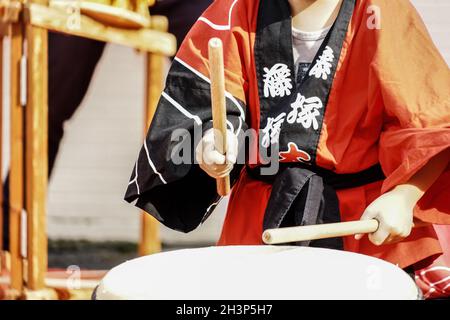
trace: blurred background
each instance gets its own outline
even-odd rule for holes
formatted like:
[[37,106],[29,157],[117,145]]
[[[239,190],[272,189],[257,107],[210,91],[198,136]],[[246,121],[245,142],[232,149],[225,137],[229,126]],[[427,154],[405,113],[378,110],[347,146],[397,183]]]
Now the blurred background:
[[[117,45],[108,44],[98,65],[87,93],[80,107],[70,121],[66,123],[64,136],[49,186],[48,229],[50,254],[49,259],[49,266],[64,268],[72,264],[76,264],[83,268],[107,269],[129,258],[136,256],[136,246],[139,235],[139,210],[124,202],[123,197],[136,156],[142,142],[142,132],[144,96],[144,57],[131,49]],[[450,0],[411,0],[422,16],[430,31],[434,40],[447,62],[450,63]],[[220,207],[207,222],[191,234],[183,234],[161,227],[161,239],[165,250],[174,248],[213,245],[219,236],[226,206],[224,202]],[[4,121],[4,140],[9,141],[9,121]],[[8,67],[8,40],[5,44],[4,67]],[[4,145],[5,156],[8,157],[8,146]],[[5,78],[4,82],[7,87],[9,82]],[[8,119],[7,109],[4,118]],[[8,168],[3,167],[4,174]]]

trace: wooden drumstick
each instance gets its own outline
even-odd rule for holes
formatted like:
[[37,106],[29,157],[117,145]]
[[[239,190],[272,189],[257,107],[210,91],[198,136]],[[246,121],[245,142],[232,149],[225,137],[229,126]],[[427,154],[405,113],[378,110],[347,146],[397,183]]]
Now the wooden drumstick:
[[[357,221],[326,224],[293,227],[274,229],[269,229],[264,232],[262,238],[264,243],[269,244],[278,244],[295,242],[315,240],[328,238],[348,236],[358,234],[374,233],[378,228],[379,224],[378,220],[372,219],[370,220],[363,220]],[[422,227],[429,224],[421,221],[414,221],[414,227]]]
[[[223,47],[222,41],[218,38],[212,38],[209,42],[209,63],[210,69],[211,91],[212,113],[214,133],[215,135],[215,146],[220,153],[225,155],[227,148],[227,136],[226,132],[227,128],[226,119],[225,81],[224,76]],[[228,175],[227,177],[217,179],[217,191],[219,195],[224,196],[230,193],[230,179]]]

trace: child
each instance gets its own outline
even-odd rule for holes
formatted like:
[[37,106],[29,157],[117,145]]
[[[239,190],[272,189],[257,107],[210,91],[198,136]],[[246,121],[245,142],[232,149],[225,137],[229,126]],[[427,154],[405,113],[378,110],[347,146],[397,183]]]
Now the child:
[[[405,268],[429,263],[443,253],[432,224],[450,224],[450,171],[448,165],[450,141],[450,75],[448,67],[433,44],[418,14],[407,0],[217,0],[201,17],[187,36],[175,59],[151,127],[134,169],[125,198],[154,216],[168,227],[185,232],[193,230],[207,217],[216,199],[214,178],[237,173],[219,245],[260,245],[263,229],[285,226],[376,218],[380,224],[379,229],[367,237],[345,237],[343,243],[336,239],[300,244],[344,249],[381,258]],[[224,42],[229,148],[225,157],[215,151],[212,132],[208,71],[208,39],[218,36]],[[276,174],[265,175],[262,156],[257,164],[235,165],[238,145],[243,143],[235,137],[249,128],[258,131],[257,147],[260,154],[277,154],[281,163]],[[201,164],[175,164],[172,158],[178,147],[171,135],[174,130],[182,128],[193,134],[201,126],[203,135],[194,158]],[[431,224],[412,229],[414,218]]]

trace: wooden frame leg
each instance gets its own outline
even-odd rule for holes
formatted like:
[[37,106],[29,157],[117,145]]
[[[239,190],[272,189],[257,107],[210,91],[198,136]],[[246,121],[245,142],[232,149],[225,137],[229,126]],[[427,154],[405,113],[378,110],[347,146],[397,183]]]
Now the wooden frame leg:
[[[3,203],[3,176],[2,172],[3,166],[3,42],[3,36],[0,35],[0,205],[4,204]],[[4,223],[3,218],[3,211],[0,215],[0,275],[3,270],[4,266],[3,255],[2,251],[3,249],[3,227]]]
[[10,101],[11,107],[10,114],[11,118],[10,149],[11,157],[10,164],[10,215],[9,230],[11,265],[11,288],[19,292],[23,291],[23,263],[21,253],[21,216],[23,208],[24,194],[24,133],[23,129],[24,117],[24,108],[21,104],[20,97],[20,71],[21,59],[23,52],[23,39],[22,26],[19,22],[11,25],[11,37],[10,78],[11,94]]
[[[163,55],[150,53],[146,53],[146,76],[145,93],[146,97],[145,102],[145,135],[150,125],[153,117],[162,91],[164,87],[165,73],[165,58]],[[141,214],[141,230],[139,248],[139,255],[146,255],[159,252],[161,251],[161,243],[159,235],[159,224],[156,219],[144,212]],[[158,16],[152,16],[152,28],[161,31],[168,31],[168,22],[167,18]]]
[[[3,51],[4,39],[3,35],[0,35],[0,204],[3,210],[3,200],[4,202],[3,193],[3,176],[2,172],[3,164],[3,120],[4,122],[3,116],[4,112],[3,111],[4,107],[3,100],[3,56],[4,58]],[[4,214],[2,211],[0,214],[0,275],[5,274],[9,269],[7,260],[8,260],[6,251],[3,251],[4,245],[3,241],[4,239],[4,232],[3,234],[4,226]]]
[[[164,64],[164,57],[154,54],[146,53],[146,81],[145,126],[145,133],[149,127],[155,111],[157,103],[163,88],[164,74],[163,68]],[[159,252],[161,251],[161,244],[159,236],[159,225],[156,219],[144,212],[141,213],[141,230],[139,248],[139,255],[146,255]]]
[[138,251],[139,255],[142,256],[160,252],[161,250],[161,244],[159,236],[159,228],[158,221],[154,218],[148,214],[142,211],[141,218],[141,236]]
[[26,136],[26,198],[27,220],[27,244],[28,272],[27,287],[31,290],[42,290],[45,286],[45,275],[47,271],[47,223],[46,219],[47,203],[48,163],[48,32],[44,29],[27,25],[26,29],[27,43],[27,79]]

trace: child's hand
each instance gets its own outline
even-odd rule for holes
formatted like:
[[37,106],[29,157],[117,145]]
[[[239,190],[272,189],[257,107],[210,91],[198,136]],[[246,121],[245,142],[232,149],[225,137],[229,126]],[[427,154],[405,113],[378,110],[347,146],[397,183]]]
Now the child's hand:
[[231,131],[227,130],[227,146],[226,155],[222,155],[215,147],[214,136],[214,129],[207,130],[196,148],[196,159],[202,169],[210,176],[214,178],[222,178],[228,175],[231,171],[237,159],[238,145],[238,141],[236,136]]
[[[407,186],[398,186],[391,191],[382,195],[369,205],[366,209],[361,218],[361,220],[375,219],[379,222],[379,227],[376,232],[368,235],[370,241],[376,245],[388,244],[400,241],[407,237],[410,233],[413,226],[413,209],[416,203],[415,198]],[[358,240],[364,236],[360,234],[354,237]]]

